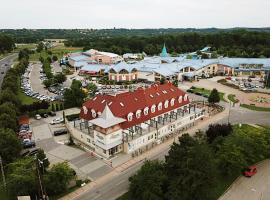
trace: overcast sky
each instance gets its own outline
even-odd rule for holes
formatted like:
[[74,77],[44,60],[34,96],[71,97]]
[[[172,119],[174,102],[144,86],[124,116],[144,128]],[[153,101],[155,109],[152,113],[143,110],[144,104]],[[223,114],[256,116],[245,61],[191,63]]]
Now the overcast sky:
[[0,0],[0,28],[82,28],[169,28],[188,28],[192,27],[197,28],[215,27],[219,28],[240,27],[270,27],[270,0],[131,0],[37,0]]

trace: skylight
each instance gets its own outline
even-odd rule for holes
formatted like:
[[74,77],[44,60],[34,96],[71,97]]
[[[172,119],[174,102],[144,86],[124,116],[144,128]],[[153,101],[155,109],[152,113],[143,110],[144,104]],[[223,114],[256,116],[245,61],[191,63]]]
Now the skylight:
[[108,105],[110,106],[112,103],[111,101]]
[[121,101],[120,104],[123,108],[124,106],[124,105]]
[[105,102],[105,98],[104,101],[103,99],[101,103],[104,103]]
[[148,95],[152,98],[154,97],[152,94]]

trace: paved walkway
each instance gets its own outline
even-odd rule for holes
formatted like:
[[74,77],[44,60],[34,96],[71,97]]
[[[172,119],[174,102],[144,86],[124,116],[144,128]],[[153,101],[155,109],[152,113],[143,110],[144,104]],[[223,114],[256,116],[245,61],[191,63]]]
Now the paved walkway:
[[248,178],[241,176],[234,182],[226,192],[225,194],[221,196],[218,200],[269,200],[270,198],[270,189],[269,191],[270,185],[270,160],[268,159],[264,161],[257,165],[257,170],[258,170],[257,174],[250,178]]

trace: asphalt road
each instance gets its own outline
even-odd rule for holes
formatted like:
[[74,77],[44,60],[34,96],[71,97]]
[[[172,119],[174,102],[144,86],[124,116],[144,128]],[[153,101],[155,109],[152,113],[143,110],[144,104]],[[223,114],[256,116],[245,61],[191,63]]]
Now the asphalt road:
[[[11,55],[10,55],[0,60],[0,91],[1,89],[2,84],[5,74],[6,76],[6,73],[11,67],[15,58],[17,57],[17,54],[13,54]],[[1,73],[4,72],[3,74]]]

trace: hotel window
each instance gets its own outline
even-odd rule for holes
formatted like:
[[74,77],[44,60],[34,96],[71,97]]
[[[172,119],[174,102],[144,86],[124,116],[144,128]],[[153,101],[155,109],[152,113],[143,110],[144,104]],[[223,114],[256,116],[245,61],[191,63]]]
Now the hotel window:
[[144,115],[148,115],[149,108],[147,106],[144,110]]
[[95,118],[96,118],[96,114],[95,110],[92,109],[91,111],[92,113],[92,117]]
[[180,104],[182,101],[182,96],[179,96],[178,101]]
[[172,101],[170,102],[171,106],[174,106],[175,99],[174,98],[170,100]]
[[136,118],[140,118],[141,116],[141,110],[137,110],[136,114]]
[[189,95],[185,94],[184,99],[184,101],[187,101],[188,96]]
[[169,101],[167,99],[164,104],[164,107],[167,108],[168,108]]
[[159,111],[162,110],[162,103],[161,101],[158,105],[158,109]]
[[156,105],[152,105],[151,110],[152,113],[154,113],[156,108]]
[[129,113],[127,117],[128,121],[132,121],[132,119],[133,113]]
[[90,143],[91,143],[91,141],[88,137],[87,139],[87,142]]

